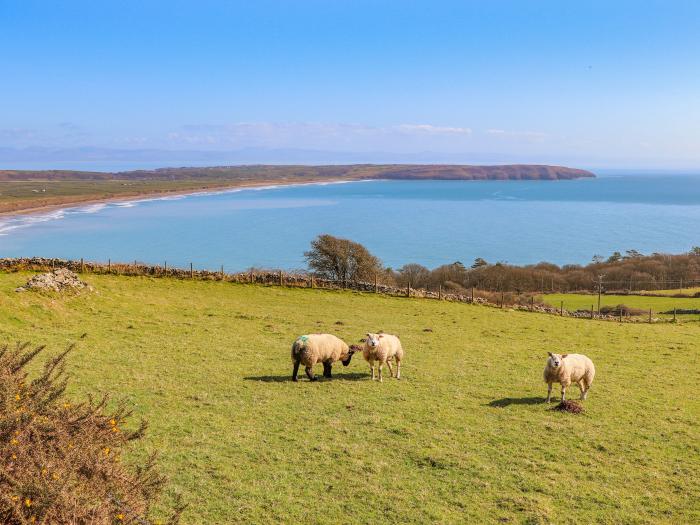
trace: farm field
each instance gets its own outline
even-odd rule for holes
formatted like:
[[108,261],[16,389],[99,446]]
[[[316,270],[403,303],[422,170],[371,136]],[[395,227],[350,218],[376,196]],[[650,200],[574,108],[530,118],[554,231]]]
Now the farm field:
[[[85,275],[96,291],[71,297],[13,292],[30,277],[29,273],[0,273],[0,338],[4,341],[30,340],[55,352],[77,342],[69,363],[72,376],[69,394],[78,399],[105,391],[129,402],[150,424],[143,453],[158,451],[162,470],[171,479],[167,494],[181,493],[188,504],[182,523],[696,523],[700,521],[700,336],[698,323],[646,325],[583,320],[462,304],[346,292],[137,277]],[[401,380],[369,381],[369,368],[358,354],[347,368],[335,364],[333,380],[291,382],[290,345],[299,334],[330,331],[350,342],[379,329],[400,335],[406,351]],[[555,412],[542,402],[547,391],[541,377],[547,351],[588,354],[596,364],[597,374],[582,416]]]
[[636,292],[642,295],[650,294],[652,295],[656,295],[673,296],[679,294],[690,297],[692,297],[696,294],[700,293],[700,287],[690,287],[679,289],[679,288],[663,290],[656,290],[644,291]]
[[[668,314],[660,313],[671,311],[675,308],[680,309],[700,309],[700,298],[690,298],[659,297],[635,295],[601,295],[601,306],[615,306],[622,304],[634,308],[638,308],[647,311],[651,308],[654,316],[663,318],[673,317],[672,313]],[[592,304],[597,309],[597,294],[547,294],[542,297],[546,303],[558,308],[564,300],[564,309],[573,310],[581,309],[590,310]],[[688,314],[681,317],[687,321],[700,321],[700,314]]]

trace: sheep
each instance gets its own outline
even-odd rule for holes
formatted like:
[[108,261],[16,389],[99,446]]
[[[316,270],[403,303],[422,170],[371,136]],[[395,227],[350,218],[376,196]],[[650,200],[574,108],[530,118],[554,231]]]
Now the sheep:
[[392,358],[396,360],[396,378],[400,380],[400,368],[404,353],[401,343],[398,337],[393,335],[382,333],[377,334],[371,333],[367,333],[363,349],[363,355],[365,359],[369,364],[371,371],[371,379],[375,380],[375,375],[374,362],[378,361],[378,379],[382,383],[382,369],[385,363],[390,369],[390,374],[393,378],[393,371],[391,363]]
[[307,377],[314,382],[317,378],[313,372],[313,366],[317,363],[322,362],[324,368],[323,377],[332,378],[331,371],[332,363],[340,360],[344,366],[348,366],[355,351],[360,350],[356,345],[350,347],[340,339],[330,334],[311,334],[298,337],[293,343],[291,353],[293,368],[292,380],[296,382],[300,364],[304,364]]
[[555,354],[548,352],[549,356],[544,371],[544,380],[548,385],[547,404],[551,401],[552,384],[556,382],[561,383],[561,401],[565,401],[565,392],[567,387],[572,383],[577,383],[581,392],[581,399],[585,400],[594,378],[595,372],[595,368],[593,362],[587,356],[580,354]]

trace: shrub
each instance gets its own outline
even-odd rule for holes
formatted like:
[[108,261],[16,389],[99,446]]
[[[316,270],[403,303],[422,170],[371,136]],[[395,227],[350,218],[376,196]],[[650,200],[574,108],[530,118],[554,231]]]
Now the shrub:
[[604,315],[614,315],[619,316],[621,311],[623,316],[638,316],[648,314],[648,310],[630,307],[623,304],[621,304],[614,306],[605,306],[601,307],[600,312]]
[[[130,469],[122,460],[122,452],[127,444],[142,437],[147,426],[143,421],[137,430],[127,430],[124,425],[131,414],[122,404],[110,411],[106,408],[107,398],[75,404],[64,397],[66,385],[65,359],[70,349],[47,361],[39,376],[30,380],[26,367],[45,347],[29,348],[29,344],[22,344],[11,350],[8,345],[0,346],[0,522],[9,525],[36,523],[69,523],[112,524],[116,523],[153,524],[149,511],[159,496],[166,480],[154,470],[154,457],[150,456],[144,464]],[[182,510],[179,502],[168,523],[176,523]]]

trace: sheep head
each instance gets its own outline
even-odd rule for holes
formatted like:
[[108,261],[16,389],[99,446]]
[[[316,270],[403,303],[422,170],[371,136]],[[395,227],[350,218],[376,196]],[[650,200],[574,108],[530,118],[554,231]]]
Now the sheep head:
[[341,360],[341,361],[344,366],[348,366],[350,364],[353,354],[361,350],[359,346],[352,344],[349,348],[349,350],[346,359]]
[[553,367],[551,368],[556,368],[560,366],[562,361],[568,354],[559,354],[548,352],[549,357],[547,362],[548,366]]
[[371,347],[375,348],[379,346],[380,342],[379,340],[381,336],[379,334],[367,333],[366,336],[366,344]]

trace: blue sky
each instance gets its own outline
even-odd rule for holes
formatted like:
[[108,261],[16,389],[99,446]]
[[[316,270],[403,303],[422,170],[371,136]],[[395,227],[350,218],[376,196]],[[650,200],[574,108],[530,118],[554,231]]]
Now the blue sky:
[[436,159],[570,163],[584,166],[700,168],[700,1],[461,1],[457,2],[381,1],[108,1],[0,0],[0,148],[97,146],[116,149],[233,150],[244,148],[292,148],[353,152],[433,152]]

